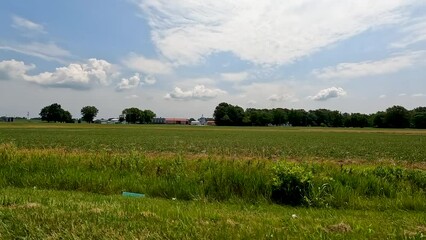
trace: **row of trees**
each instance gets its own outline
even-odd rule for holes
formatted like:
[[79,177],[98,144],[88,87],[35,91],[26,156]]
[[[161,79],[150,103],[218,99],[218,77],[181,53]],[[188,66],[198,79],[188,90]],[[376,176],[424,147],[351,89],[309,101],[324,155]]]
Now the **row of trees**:
[[[41,120],[49,122],[55,122],[74,123],[75,121],[69,111],[63,109],[60,104],[55,103],[41,109],[40,116],[41,116]],[[125,121],[129,123],[151,123],[156,114],[150,110],[142,110],[132,107],[134,108],[127,108],[122,111],[123,116],[120,116],[120,122]],[[89,123],[93,123],[94,119],[97,115],[99,111],[95,106],[86,106],[81,109],[82,118],[80,119]]]
[[283,108],[267,109],[259,109],[249,108],[245,110],[243,108],[226,103],[220,103],[215,109],[213,116],[217,125],[226,126],[255,126],[278,125],[290,124],[293,126],[318,126],[341,127],[368,127],[391,128],[426,128],[426,107],[419,107],[410,111],[401,106],[394,106],[389,108],[385,111],[380,111],[374,114],[348,113],[342,113],[338,111],[333,111],[325,109],[321,109],[306,111],[302,109],[287,109]]
[[120,122],[124,121],[125,120],[126,122],[135,124],[136,123],[144,124],[148,123],[152,123],[153,118],[157,116],[156,115],[153,111],[149,110],[141,110],[137,108],[133,107],[131,108],[127,108],[122,111],[122,116],[120,116]]

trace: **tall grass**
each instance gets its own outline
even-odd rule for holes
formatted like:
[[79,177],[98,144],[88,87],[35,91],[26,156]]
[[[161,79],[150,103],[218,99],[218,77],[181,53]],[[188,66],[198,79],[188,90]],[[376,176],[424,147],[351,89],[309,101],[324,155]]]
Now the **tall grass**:
[[0,187],[32,187],[44,189],[71,190],[104,194],[119,194],[123,191],[127,191],[144,193],[151,197],[174,198],[185,200],[220,201],[235,200],[249,202],[275,202],[280,204],[303,205],[319,207],[348,208],[394,208],[412,210],[426,210],[426,171],[388,166],[360,166],[352,165],[340,166],[335,164],[303,163],[286,162],[285,160],[273,161],[265,159],[253,160],[239,160],[214,156],[193,157],[189,159],[179,154],[172,156],[150,155],[135,151],[126,154],[107,151],[100,151],[95,153],[54,149],[24,150],[10,144],[0,144]]

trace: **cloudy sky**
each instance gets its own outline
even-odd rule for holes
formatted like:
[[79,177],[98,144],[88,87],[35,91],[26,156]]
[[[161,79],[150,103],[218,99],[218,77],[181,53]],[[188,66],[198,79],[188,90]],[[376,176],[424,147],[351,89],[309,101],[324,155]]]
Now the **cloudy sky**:
[[401,105],[409,109],[419,106],[426,106],[426,1],[422,0],[262,0],[206,1],[188,0],[84,0],[62,1],[53,0],[33,1],[0,1],[0,115],[23,116],[37,117],[42,107],[58,102],[75,117],[80,117],[80,109],[87,105],[94,105],[100,110],[99,117],[117,117],[124,108],[133,107],[152,110],[162,117],[187,117],[212,116],[215,107],[222,101],[245,108],[302,108],[307,110],[321,108],[351,112],[371,113],[395,105]]

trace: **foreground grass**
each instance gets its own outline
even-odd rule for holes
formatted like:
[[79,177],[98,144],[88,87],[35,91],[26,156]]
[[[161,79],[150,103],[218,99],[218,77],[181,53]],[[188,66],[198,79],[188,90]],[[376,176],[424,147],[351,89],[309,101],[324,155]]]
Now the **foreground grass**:
[[296,208],[267,204],[228,203],[193,201],[185,201],[149,198],[127,198],[120,196],[105,196],[88,193],[30,189],[4,188],[0,191],[0,239],[165,239],[343,239],[374,239],[407,238],[420,239],[426,235],[426,216],[424,212],[401,211],[347,210],[303,208]]

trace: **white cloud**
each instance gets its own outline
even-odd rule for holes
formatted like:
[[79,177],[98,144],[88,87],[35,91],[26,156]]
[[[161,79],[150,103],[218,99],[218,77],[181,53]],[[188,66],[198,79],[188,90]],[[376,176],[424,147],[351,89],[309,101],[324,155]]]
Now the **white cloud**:
[[210,54],[221,52],[231,52],[241,59],[258,64],[285,64],[311,54],[329,45],[356,35],[371,29],[387,24],[399,23],[403,19],[405,7],[412,5],[415,0],[318,0],[281,1],[271,0],[198,1],[190,0],[135,0],[147,19],[152,30],[152,39],[161,54],[176,64],[198,64]]
[[120,91],[132,89],[136,88],[141,85],[145,84],[150,85],[152,85],[156,83],[156,79],[154,76],[148,75],[141,79],[141,77],[139,73],[135,73],[132,77],[128,78],[122,78],[120,82],[117,84],[116,89],[118,91]]
[[126,67],[136,71],[142,72],[148,74],[168,74],[172,72],[173,71],[172,67],[168,64],[158,60],[145,58],[145,57],[141,55],[131,54],[123,60],[123,63]]
[[195,99],[200,100],[207,100],[215,98],[219,95],[221,94],[225,94],[226,92],[220,89],[214,88],[207,88],[203,85],[197,85],[191,90],[189,90],[185,91],[178,87],[175,87],[174,91],[170,93],[168,93],[165,97],[166,99],[185,100],[191,100]]
[[5,60],[0,62],[0,80],[8,80],[23,79],[25,76],[26,72],[30,70],[35,68],[35,65],[25,65],[25,63],[21,61],[17,61],[13,59],[11,60]]
[[44,43],[36,42],[32,42],[27,44],[12,44],[7,46],[5,45],[0,45],[0,49],[12,51],[32,56],[38,57],[45,60],[51,61],[55,61],[63,63],[66,62],[61,58],[71,56],[70,52],[58,46],[54,42]]
[[100,60],[93,58],[92,59],[88,59],[86,63],[74,63],[70,64],[66,67],[62,67],[56,68],[55,72],[44,72],[37,75],[29,76],[25,76],[25,80],[36,83],[40,85],[52,87],[68,88],[77,89],[88,89],[96,85],[108,85],[112,78],[116,77],[117,73],[114,68],[111,64],[104,60]]
[[385,94],[383,94],[378,97],[381,99],[383,99],[387,97]]
[[416,52],[411,52],[402,54],[381,60],[375,61],[367,61],[355,63],[341,63],[336,66],[313,70],[313,74],[317,77],[322,79],[343,78],[355,78],[367,76],[378,75],[385,74],[394,73],[413,66],[419,64],[419,60],[426,56],[426,51],[418,51]]
[[245,85],[240,85],[234,86],[235,94],[234,92],[232,98],[226,99],[227,100],[244,107],[252,107],[254,106],[262,108],[288,107],[293,107],[297,105],[296,103],[301,101],[296,97],[306,91],[306,86],[300,85],[300,83],[282,79],[278,81],[268,82],[253,82],[249,84]]
[[41,33],[45,33],[45,31],[43,25],[39,24],[24,18],[17,16],[13,16],[12,18],[13,22],[12,26],[20,30],[27,31],[29,31]]
[[400,97],[404,97],[408,95],[405,93],[401,93],[397,95]]
[[115,88],[119,91],[131,89],[138,87],[140,85],[141,81],[139,73],[136,73],[135,75],[129,78],[122,78],[122,80],[117,84],[117,88]]
[[405,35],[405,37],[404,37],[398,41],[391,44],[390,47],[395,48],[405,48],[410,45],[420,42],[426,41],[426,17],[422,17],[420,18],[416,18],[409,22],[406,26],[402,28],[401,33]]
[[341,96],[345,96],[347,94],[342,88],[338,87],[333,87],[325,89],[324,89],[320,91],[314,96],[310,96],[307,98],[313,100],[318,101],[325,101],[332,98],[337,98]]
[[240,72],[226,73],[222,73],[221,76],[224,81],[235,82],[239,82],[243,81],[247,79],[249,75],[248,72],[243,71],[245,72]]
[[267,98],[268,101],[277,102],[298,102],[299,100],[294,95],[290,94],[284,94],[280,95],[274,94]]
[[144,84],[151,85],[155,84],[157,81],[157,80],[154,76],[150,75],[148,75],[144,77],[143,82]]
[[415,97],[426,97],[426,94],[420,93],[415,93],[417,94],[413,94],[410,96]]

